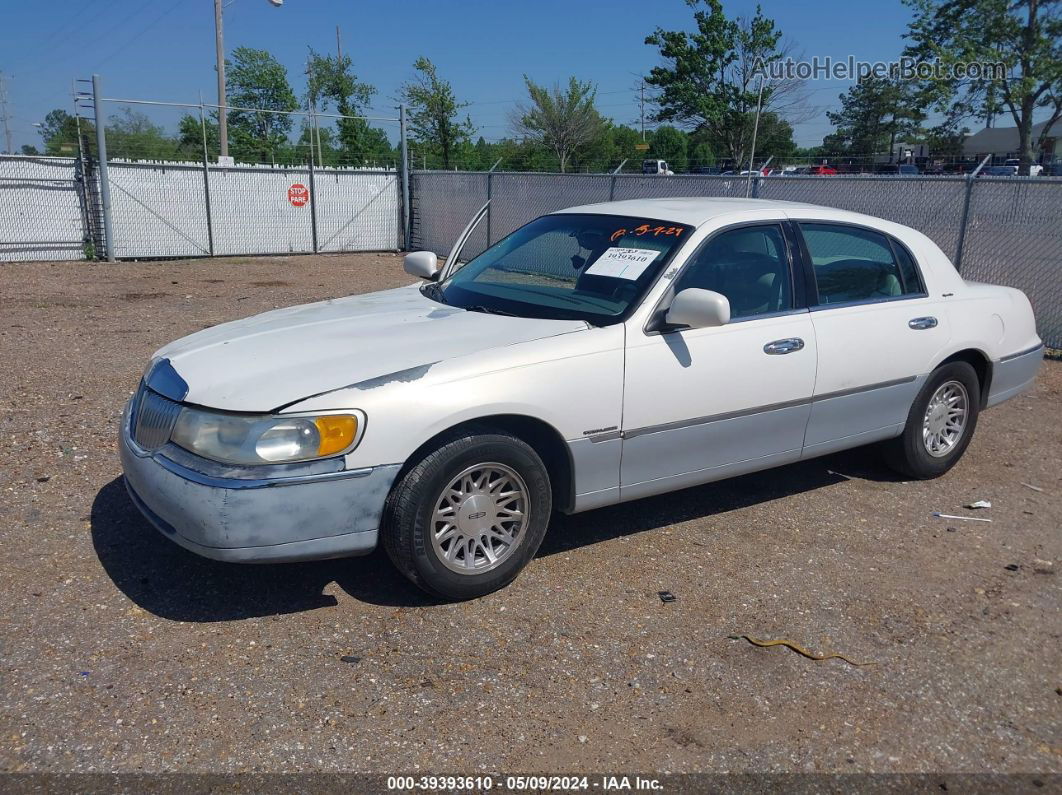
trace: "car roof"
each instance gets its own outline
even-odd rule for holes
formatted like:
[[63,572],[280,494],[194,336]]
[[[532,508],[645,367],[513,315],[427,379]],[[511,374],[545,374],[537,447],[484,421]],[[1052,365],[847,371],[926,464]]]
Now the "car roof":
[[626,216],[676,222],[696,227],[721,216],[750,211],[776,210],[781,214],[798,208],[820,210],[833,216],[840,213],[851,216],[853,221],[864,216],[810,204],[776,200],[717,197],[674,197],[676,198],[634,199],[576,206],[557,211],[566,214],[578,213]]

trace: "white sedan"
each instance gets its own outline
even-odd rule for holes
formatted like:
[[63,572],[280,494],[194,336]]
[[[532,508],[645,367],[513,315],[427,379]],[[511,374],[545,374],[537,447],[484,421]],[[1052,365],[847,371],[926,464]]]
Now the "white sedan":
[[554,510],[574,513],[879,442],[891,463],[911,478],[939,477],[958,461],[972,438],[979,411],[1017,394],[1033,382],[1044,354],[1028,299],[1017,289],[964,282],[938,247],[923,234],[895,223],[829,208],[773,201],[691,198],[625,201],[571,208],[532,221],[465,263],[459,254],[481,212],[440,268],[434,253],[407,254],[405,270],[426,280],[408,287],[283,309],[201,331],[157,351],[125,413],[119,441],[126,482],[135,505],[170,539],[199,554],[226,561],[271,562],[366,554],[381,540],[396,566],[415,583],[441,598],[473,598],[507,585],[535,555]]

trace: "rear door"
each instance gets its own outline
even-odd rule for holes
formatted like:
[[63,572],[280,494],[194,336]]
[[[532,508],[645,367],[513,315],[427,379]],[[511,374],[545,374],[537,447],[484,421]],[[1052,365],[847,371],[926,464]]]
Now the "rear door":
[[919,269],[911,253],[897,240],[873,228],[808,218],[795,220],[808,281],[809,300],[818,348],[817,376],[812,407],[805,438],[805,457],[876,441],[896,435],[906,421],[909,407],[949,335],[946,316],[939,301],[927,295]]

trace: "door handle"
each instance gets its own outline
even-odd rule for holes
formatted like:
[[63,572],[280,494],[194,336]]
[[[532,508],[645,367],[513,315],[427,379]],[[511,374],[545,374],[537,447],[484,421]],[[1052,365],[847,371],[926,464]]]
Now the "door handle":
[[925,316],[911,319],[908,324],[909,327],[914,330],[923,330],[937,327],[938,321],[934,316]]
[[788,338],[777,340],[766,344],[763,349],[766,354],[771,355],[780,355],[795,352],[803,349],[805,345],[804,341],[800,338]]

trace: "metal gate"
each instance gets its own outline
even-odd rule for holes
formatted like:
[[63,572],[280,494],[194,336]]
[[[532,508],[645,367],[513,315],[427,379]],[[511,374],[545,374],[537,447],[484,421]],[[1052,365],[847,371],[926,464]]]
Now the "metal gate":
[[0,261],[80,259],[86,255],[86,212],[83,177],[76,158],[69,158],[0,156]]

